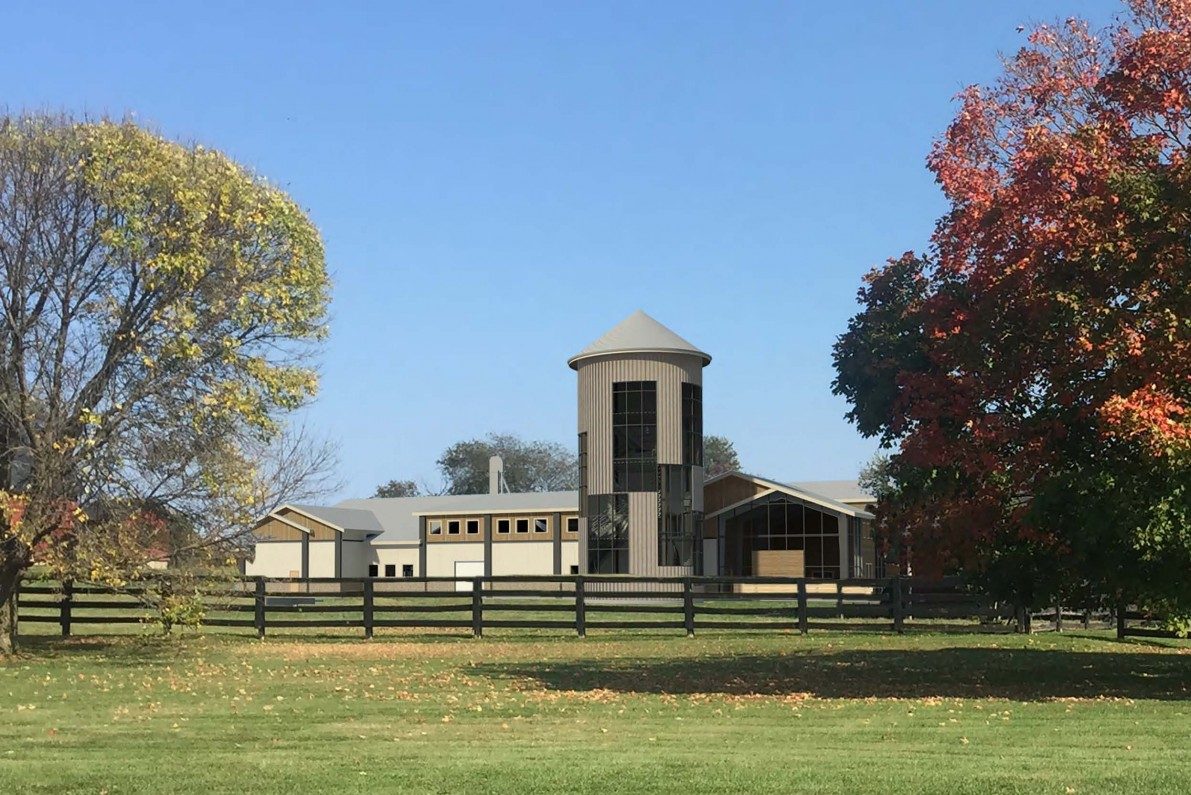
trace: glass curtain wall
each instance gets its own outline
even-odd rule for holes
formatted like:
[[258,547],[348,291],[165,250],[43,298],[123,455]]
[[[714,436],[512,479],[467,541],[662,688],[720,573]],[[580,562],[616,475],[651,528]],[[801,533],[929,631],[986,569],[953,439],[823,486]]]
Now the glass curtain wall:
[[613,491],[618,492],[653,492],[657,490],[657,386],[655,381],[633,381],[613,383]]
[[787,495],[776,494],[743,508],[726,518],[724,525],[724,571],[729,575],[749,576],[753,574],[753,553],[758,551],[781,550],[800,550],[804,552],[805,577],[837,579],[841,576],[838,523],[835,515],[822,512]]
[[588,572],[594,574],[621,574],[629,572],[629,545],[628,494],[623,494],[593,495],[588,498],[588,526],[587,549]]
[[672,566],[691,567],[695,573],[702,573],[702,535],[703,513],[693,510],[692,466],[660,465],[659,470],[659,491],[658,562],[660,566]]

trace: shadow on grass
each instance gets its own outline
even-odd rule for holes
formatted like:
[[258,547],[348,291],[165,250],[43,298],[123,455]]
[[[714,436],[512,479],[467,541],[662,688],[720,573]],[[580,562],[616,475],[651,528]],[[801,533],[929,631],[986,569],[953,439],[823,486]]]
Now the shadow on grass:
[[917,698],[921,697],[998,698],[1023,701],[1101,697],[1166,700],[1191,700],[1191,656],[1118,652],[1090,652],[955,647],[931,650],[808,651],[783,654],[644,660],[577,660],[510,664],[489,663],[472,670],[494,678],[528,679],[547,689],[564,691],[607,690],[624,693],[683,694],[695,693],[785,695],[802,693],[821,698]]

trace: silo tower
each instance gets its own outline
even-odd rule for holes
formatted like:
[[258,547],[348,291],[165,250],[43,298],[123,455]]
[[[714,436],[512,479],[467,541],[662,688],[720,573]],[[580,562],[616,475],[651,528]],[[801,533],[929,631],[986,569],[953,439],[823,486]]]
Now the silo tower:
[[704,475],[702,412],[702,371],[712,358],[642,311],[635,312],[567,362],[578,374],[578,420],[580,476],[580,571],[592,574],[624,574],[654,576],[680,576],[701,573]]

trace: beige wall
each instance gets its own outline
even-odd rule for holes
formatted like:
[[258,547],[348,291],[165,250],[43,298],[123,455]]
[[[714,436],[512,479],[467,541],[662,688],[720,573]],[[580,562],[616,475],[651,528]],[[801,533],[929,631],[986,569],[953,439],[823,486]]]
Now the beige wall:
[[561,562],[560,575],[571,575],[571,566],[579,566],[579,545],[578,541],[570,541],[566,540],[564,535],[564,540],[561,545]]
[[515,544],[494,544],[492,548],[492,572],[493,576],[512,575],[553,575],[554,545],[552,541],[540,541]]
[[270,541],[255,543],[253,560],[247,562],[245,568],[246,576],[282,577],[300,576],[302,554],[300,541]]
[[379,575],[384,577],[384,565],[396,565],[396,576],[400,579],[403,565],[413,565],[414,577],[421,576],[418,570],[419,560],[419,546],[375,546],[369,551],[367,563],[374,563],[378,565]]
[[426,576],[437,577],[455,577],[455,561],[484,561],[484,547],[482,543],[453,543],[451,544],[427,544],[427,569]]
[[335,541],[310,541],[309,546],[309,569],[308,576],[313,578],[320,577],[336,577],[334,562],[335,548]]

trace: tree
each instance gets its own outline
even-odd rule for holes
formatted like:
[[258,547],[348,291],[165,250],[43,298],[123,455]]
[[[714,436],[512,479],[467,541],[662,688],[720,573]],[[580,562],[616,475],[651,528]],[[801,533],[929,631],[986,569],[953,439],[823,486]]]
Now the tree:
[[373,495],[374,498],[390,498],[413,497],[421,495],[422,491],[420,487],[412,480],[391,480],[377,487]]
[[132,565],[122,530],[136,523],[148,504],[184,519],[196,537],[207,540],[242,531],[267,495],[266,475],[254,462],[283,428],[283,417],[315,394],[316,376],[309,362],[324,334],[329,286],[319,234],[298,206],[282,192],[211,149],[174,144],[131,123],[79,122],[63,117],[27,116],[0,120],[0,459],[0,642],[5,651],[15,642],[15,587],[35,559],[64,575],[116,583]]
[[499,455],[503,460],[505,480],[510,491],[523,492],[572,490],[578,488],[578,467],[576,455],[560,444],[542,441],[525,441],[514,435],[493,433],[484,438],[458,442],[444,451],[437,463],[446,484],[445,492],[451,494],[472,494],[487,493],[489,485],[489,457]]
[[709,478],[729,472],[741,470],[741,463],[732,443],[727,437],[710,435],[704,438],[704,457],[705,475]]
[[959,567],[1005,589],[1026,606],[1094,585],[1112,598],[1165,600],[1191,604],[1191,581],[1169,571],[1191,565],[1191,495],[1191,290],[1191,160],[1191,7],[1174,0],[1132,0],[1125,18],[1100,37],[1076,19],[1036,29],[993,87],[964,90],[958,115],[927,159],[950,204],[925,256],[906,255],[869,274],[859,296],[863,307],[835,346],[836,392],[848,397],[859,429],[896,449],[890,460],[897,494],[879,509],[882,532],[906,532],[913,546],[915,566]]

